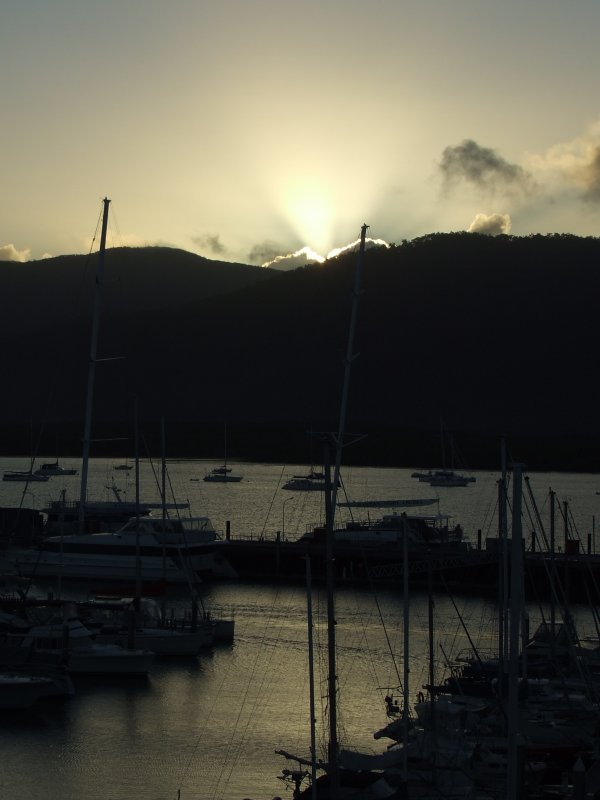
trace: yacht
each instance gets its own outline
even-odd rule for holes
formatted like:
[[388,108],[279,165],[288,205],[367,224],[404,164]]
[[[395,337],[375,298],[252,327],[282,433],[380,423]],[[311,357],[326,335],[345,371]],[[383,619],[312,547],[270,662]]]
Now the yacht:
[[58,461],[50,463],[43,463],[39,469],[35,471],[35,475],[40,476],[46,476],[50,477],[55,476],[71,476],[77,474],[77,470],[72,468],[66,468],[59,465]]
[[326,482],[324,472],[313,470],[311,469],[307,475],[295,475],[282,486],[282,489],[297,491],[325,491]]
[[76,617],[61,619],[55,618],[45,623],[6,633],[0,645],[0,654],[3,660],[8,659],[13,661],[21,656],[33,664],[48,664],[63,665],[69,674],[111,675],[143,675],[148,673],[155,656],[152,651],[140,649],[131,649],[115,644],[105,644],[96,642],[91,631]]
[[117,531],[51,536],[43,539],[37,549],[13,550],[9,557],[19,575],[38,578],[61,577],[65,579],[109,581],[130,584],[136,581],[139,574],[144,582],[165,582],[169,584],[187,584],[193,578],[235,578],[237,574],[227,559],[228,540],[220,539],[208,516],[165,519],[149,516],[131,519]]
[[3,474],[3,481],[8,482],[8,481],[19,482],[44,482],[49,480],[49,475],[38,474],[37,472],[27,471],[16,471],[8,471]]
[[194,621],[176,617],[163,617],[156,601],[151,598],[143,597],[137,599],[126,598],[104,601],[100,598],[85,605],[85,609],[88,615],[85,621],[86,626],[93,630],[97,641],[105,643],[115,643],[126,647],[130,640],[138,647],[150,650],[158,656],[195,656],[202,650],[211,646],[215,640],[215,629],[211,619],[201,615]]
[[[345,527],[337,528],[334,532],[336,547],[341,548],[338,552],[343,552],[343,547],[379,548],[386,545],[396,545],[402,542],[406,531],[408,551],[428,551],[436,547],[452,548],[455,552],[467,550],[469,545],[463,541],[463,530],[460,524],[453,527],[449,524],[451,519],[449,515],[439,513],[435,514],[412,514],[395,512],[384,516],[374,521],[348,521]],[[301,536],[300,542],[325,542],[326,533],[324,528],[317,527]]]
[[68,697],[74,695],[74,688],[71,678],[64,672],[57,670],[36,670],[32,667],[22,666],[24,667],[14,666],[9,669],[5,668],[0,671],[0,710],[19,710],[28,709],[37,704],[40,699],[52,697]]
[[243,476],[234,474],[233,475],[231,469],[225,466],[218,467],[212,470],[204,476],[203,481],[208,482],[220,483],[239,482],[242,480]]
[[412,477],[417,479],[421,482],[429,483],[430,486],[437,487],[463,487],[475,482],[475,478],[471,476],[467,476],[448,469],[441,469],[439,470],[429,470],[425,473],[419,472],[412,473]]

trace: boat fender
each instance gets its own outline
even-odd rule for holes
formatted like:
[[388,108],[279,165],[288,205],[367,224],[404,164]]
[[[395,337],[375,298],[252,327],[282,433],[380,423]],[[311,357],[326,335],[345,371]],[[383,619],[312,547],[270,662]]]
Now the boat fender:
[[425,698],[423,692],[419,691],[417,695],[417,700],[419,703],[423,703],[425,700]]

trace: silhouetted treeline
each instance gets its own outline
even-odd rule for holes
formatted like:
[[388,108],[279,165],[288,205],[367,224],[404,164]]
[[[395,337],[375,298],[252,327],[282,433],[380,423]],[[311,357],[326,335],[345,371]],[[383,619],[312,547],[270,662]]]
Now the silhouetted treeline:
[[[562,235],[494,238],[473,234],[435,234],[366,253],[348,401],[348,430],[366,437],[345,451],[345,462],[431,466],[441,462],[440,423],[452,433],[466,466],[497,468],[500,437],[506,436],[511,456],[533,468],[597,470],[600,454],[596,358],[596,307],[599,290],[600,239]],[[224,424],[228,424],[229,457],[307,462],[310,449],[307,432],[337,429],[357,254],[286,273],[204,259],[181,251],[163,248],[108,250],[98,357],[119,357],[97,365],[93,437],[131,436],[134,398],[138,401],[140,428],[149,449],[158,452],[159,420],[165,418],[169,456],[221,457]],[[0,263],[3,392],[0,401],[4,452],[30,452],[30,428],[41,451],[51,455],[59,439],[62,454],[80,452],[92,312],[95,259],[67,257],[26,264]],[[94,444],[95,454],[131,451],[131,444]]]

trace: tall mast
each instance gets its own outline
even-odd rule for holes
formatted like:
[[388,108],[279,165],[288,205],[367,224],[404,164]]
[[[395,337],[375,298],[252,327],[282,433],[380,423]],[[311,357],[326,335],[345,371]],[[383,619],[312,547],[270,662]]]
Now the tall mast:
[[103,214],[101,236],[96,277],[95,292],[88,372],[85,417],[83,439],[83,452],[79,510],[79,528],[81,532],[84,528],[85,506],[87,498],[87,487],[93,402],[99,326],[100,309],[101,305],[107,230],[110,199],[104,197],[103,202]]
[[361,230],[359,251],[355,273],[355,279],[353,293],[353,300],[347,346],[339,423],[336,445],[336,453],[331,502],[331,523],[333,527],[336,508],[337,490],[339,483],[342,448],[343,450],[347,410],[347,402],[348,396],[351,364],[355,357],[353,350],[359,299],[365,250],[366,232],[369,226],[363,223]]
[[327,604],[328,661],[329,737],[328,766],[329,772],[329,795],[332,800],[337,800],[340,788],[338,761],[337,720],[337,692],[334,590],[335,586],[334,559],[335,533],[335,517],[337,490],[339,483],[342,450],[344,443],[350,373],[350,369],[354,356],[353,352],[357,313],[365,248],[367,225],[363,224],[361,231],[359,254],[356,266],[352,308],[347,347],[338,431],[335,443],[335,465],[332,482],[330,461],[329,446],[325,446],[325,473],[326,489],[325,494],[326,510],[326,570]]

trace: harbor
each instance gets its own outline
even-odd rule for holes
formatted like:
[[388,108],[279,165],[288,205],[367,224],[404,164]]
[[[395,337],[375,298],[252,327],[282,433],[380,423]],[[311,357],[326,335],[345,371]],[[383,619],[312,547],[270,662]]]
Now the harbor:
[[[225,542],[252,542],[265,573],[200,583],[202,605],[236,619],[234,643],[215,645],[188,659],[155,659],[147,675],[116,678],[75,676],[75,695],[60,703],[44,703],[29,711],[4,717],[0,733],[6,759],[5,780],[22,788],[22,798],[40,796],[48,800],[110,797],[114,800],[174,798],[201,800],[267,800],[290,793],[280,778],[290,765],[275,750],[309,753],[307,589],[302,573],[306,563],[297,541],[324,524],[321,492],[294,493],[280,489],[288,477],[306,470],[305,465],[236,464],[245,479],[237,484],[212,485],[198,479],[211,467],[203,462],[172,462],[167,466],[176,500],[189,502],[191,515],[207,515]],[[374,753],[381,749],[373,734],[387,724],[385,696],[398,693],[398,668],[404,648],[403,577],[400,569],[381,580],[339,581],[336,604],[340,693],[343,699],[340,722],[344,746]],[[497,564],[493,543],[488,554],[485,542],[497,539],[497,473],[474,473],[477,480],[465,488],[423,488],[405,470],[350,467],[342,477],[346,496],[362,502],[374,497],[436,500],[421,511],[447,513],[452,527],[462,526],[463,540],[475,552]],[[481,651],[493,651],[496,634],[496,599],[483,580],[479,592],[434,585],[434,677],[440,684],[450,672],[450,662],[470,648],[469,636]],[[549,520],[548,488],[570,509],[569,538],[578,532],[580,554],[567,553],[571,567],[579,560],[594,561],[598,478],[594,475],[545,473],[528,476],[538,498],[540,517]],[[429,682],[427,566],[422,561],[410,572],[410,704]],[[114,480],[123,497],[132,498],[130,472],[115,471],[112,460],[91,460],[90,491],[97,498],[114,495]],[[78,480],[66,476],[27,488],[27,506],[40,509]],[[293,579],[268,575],[277,543],[292,549],[299,568]],[[593,610],[588,603],[573,599],[571,609],[581,637],[595,634]],[[376,518],[394,512],[339,506],[340,526]],[[146,459],[140,463],[141,497],[156,501],[156,468]],[[90,584],[63,581],[62,598],[74,600],[89,596]],[[24,488],[10,482],[2,485],[3,507],[15,507]],[[184,613],[190,598],[181,585],[168,590],[169,604]],[[549,610],[530,598],[526,603],[532,631]],[[312,593],[316,616],[325,604],[324,585],[317,579]],[[565,558],[562,527],[557,513],[556,559]],[[325,631],[321,621],[315,622],[316,652],[325,647]],[[57,594],[56,582],[31,583],[37,592]],[[531,535],[524,533],[529,559],[539,558],[540,541],[531,553]],[[10,458],[2,466],[19,468]]]

